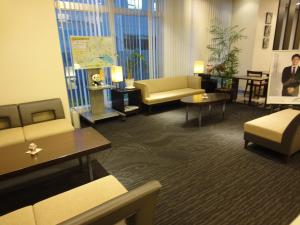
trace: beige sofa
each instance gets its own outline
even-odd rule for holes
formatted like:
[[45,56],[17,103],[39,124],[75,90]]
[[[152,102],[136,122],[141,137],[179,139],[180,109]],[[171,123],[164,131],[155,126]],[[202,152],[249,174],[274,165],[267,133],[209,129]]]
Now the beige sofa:
[[300,110],[287,109],[247,122],[244,125],[244,133],[245,147],[247,147],[249,142],[252,142],[273,150],[289,157],[296,152],[300,150]]
[[40,138],[70,131],[74,130],[70,120],[66,119],[64,113],[62,104],[60,99],[50,99],[48,100],[24,103],[17,105],[10,105],[0,106],[0,147],[6,147],[4,146],[15,144]]
[[135,87],[141,89],[142,95],[143,103],[150,106],[155,104],[167,102],[172,101],[179,100],[184,97],[187,96],[204,93],[206,91],[201,88],[201,77],[195,76],[174,76],[172,77],[168,77],[164,78],[147,80],[135,81]]
[[291,225],[300,225],[300,215],[290,224]]
[[54,225],[58,224],[63,225],[93,225],[97,224],[102,225],[126,225],[126,219],[130,217],[132,224],[139,225],[152,225],[154,220],[154,212],[156,201],[161,186],[158,181],[153,181],[146,184],[133,190],[128,192],[124,186],[113,176],[108,176],[76,188],[49,198],[33,205],[22,208],[0,217],[0,225]]

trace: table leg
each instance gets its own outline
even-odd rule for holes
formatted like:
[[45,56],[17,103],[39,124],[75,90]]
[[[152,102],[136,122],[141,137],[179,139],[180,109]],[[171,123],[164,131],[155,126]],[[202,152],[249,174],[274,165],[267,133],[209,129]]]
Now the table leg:
[[202,110],[200,105],[199,110],[198,122],[198,126],[201,127],[202,125]]
[[188,118],[189,119],[188,117],[188,112],[189,114],[188,110],[189,112],[189,107],[187,103],[186,108],[186,122],[188,122]]
[[211,115],[211,111],[212,107],[210,103],[209,105],[209,109],[208,107],[209,113],[209,117]]
[[90,155],[87,155],[87,163],[89,172],[90,180],[91,181],[93,181],[94,180],[93,171],[91,163]]
[[223,105],[222,110],[222,114],[224,120],[226,108],[226,102],[224,102]]
[[251,79],[250,88],[249,99],[248,104],[250,105],[252,102],[253,88],[254,81]]

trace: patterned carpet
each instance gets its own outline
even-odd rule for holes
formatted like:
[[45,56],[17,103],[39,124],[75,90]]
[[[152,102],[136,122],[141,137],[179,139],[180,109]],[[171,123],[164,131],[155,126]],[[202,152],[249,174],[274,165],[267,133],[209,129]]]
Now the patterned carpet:
[[[214,108],[210,117],[204,114],[203,127],[197,128],[196,109],[194,114],[195,118],[186,124],[185,119],[184,108],[172,107],[168,110],[156,109],[155,113],[148,115],[141,114],[130,117],[125,121],[117,120],[111,120],[96,125],[97,129],[112,142],[113,146],[111,150],[95,155],[95,159],[111,174],[115,175],[129,190],[153,179],[160,181],[163,186],[159,199],[156,214],[156,225],[288,225],[300,212],[300,154],[295,155],[289,164],[284,164],[280,156],[260,147],[252,145],[250,151],[243,149],[243,122],[267,114],[269,110],[237,104],[227,105],[226,119],[221,120],[221,107]],[[0,209],[2,214],[9,210],[47,197],[77,185],[87,182],[87,173],[73,172],[56,177],[55,182],[50,180],[39,182],[39,192],[36,187],[27,188],[0,196]],[[98,163],[94,162],[94,168],[99,178],[106,174]]]
[[157,211],[156,224],[163,225],[278,225],[288,225],[300,212],[300,154],[296,155],[289,164],[282,163],[280,156],[253,145],[253,151],[243,150],[243,122],[268,114],[268,110],[241,105],[228,105],[225,121],[221,120],[220,108],[215,108],[210,118],[204,116],[203,127],[197,128],[197,119],[193,120],[187,124],[184,123],[184,109],[176,109],[148,116],[140,115],[128,118],[127,122],[112,121],[96,126],[98,130],[113,142],[112,150],[98,156],[98,160],[110,173],[115,175],[124,185],[130,189],[153,179],[159,180],[163,186],[160,196]]

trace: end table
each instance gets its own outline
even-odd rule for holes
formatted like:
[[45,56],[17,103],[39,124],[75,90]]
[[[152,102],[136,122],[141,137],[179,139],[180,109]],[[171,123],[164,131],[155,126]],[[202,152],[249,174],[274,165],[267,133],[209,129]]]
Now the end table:
[[141,90],[136,88],[132,89],[111,89],[112,108],[123,114],[125,116],[138,113],[141,109],[142,98],[141,95]]

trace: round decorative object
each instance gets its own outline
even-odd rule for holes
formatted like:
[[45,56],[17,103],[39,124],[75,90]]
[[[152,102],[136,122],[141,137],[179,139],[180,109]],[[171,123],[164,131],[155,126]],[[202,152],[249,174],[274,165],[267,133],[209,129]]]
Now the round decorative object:
[[101,80],[100,74],[95,74],[93,75],[92,76],[92,80],[95,82],[100,82]]

